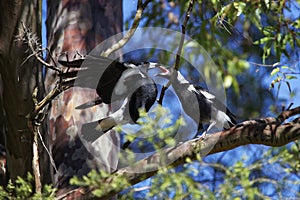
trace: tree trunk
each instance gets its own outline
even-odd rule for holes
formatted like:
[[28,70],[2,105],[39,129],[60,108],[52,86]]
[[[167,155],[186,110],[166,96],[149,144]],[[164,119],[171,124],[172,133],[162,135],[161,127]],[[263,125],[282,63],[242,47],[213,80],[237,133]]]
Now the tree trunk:
[[33,135],[28,126],[27,116],[33,108],[32,92],[37,83],[41,83],[41,69],[36,62],[30,59],[22,65],[21,63],[25,60],[28,55],[25,51],[29,48],[26,44],[22,44],[22,41],[16,40],[16,36],[20,35],[23,29],[21,23],[22,23],[40,38],[40,10],[39,1],[35,0],[16,0],[14,1],[0,1],[0,8],[1,12],[0,25],[1,29],[0,34],[0,71],[3,83],[3,104],[5,111],[5,124],[6,128],[5,135],[5,142],[7,153],[7,167],[9,176],[12,180],[16,180],[17,176],[25,176],[28,171],[32,171],[32,145]]
[[[122,21],[122,1],[117,0],[109,1],[87,1],[65,0],[63,1],[48,1],[47,35],[50,51],[55,61],[64,52],[69,52],[70,59],[78,52],[84,55],[91,51],[94,47],[105,39],[117,33],[121,32],[123,24]],[[75,175],[80,176],[85,174],[92,168],[98,167],[103,169],[110,170],[105,166],[95,161],[95,157],[90,153],[90,149],[82,143],[78,135],[81,125],[85,123],[100,119],[108,114],[109,110],[108,106],[99,106],[92,109],[94,110],[85,110],[81,111],[75,110],[76,106],[96,98],[96,94],[94,90],[82,88],[73,88],[66,91],[53,101],[48,120],[50,143],[54,160],[59,173],[53,172],[53,182],[60,188],[64,188],[69,185],[69,179]],[[46,90],[49,91],[54,86],[56,79],[56,75],[49,69],[46,76]],[[106,151],[109,158],[109,145],[108,148],[96,150],[102,152]],[[117,139],[112,131],[109,136],[112,141]],[[100,146],[105,147],[103,140]]]

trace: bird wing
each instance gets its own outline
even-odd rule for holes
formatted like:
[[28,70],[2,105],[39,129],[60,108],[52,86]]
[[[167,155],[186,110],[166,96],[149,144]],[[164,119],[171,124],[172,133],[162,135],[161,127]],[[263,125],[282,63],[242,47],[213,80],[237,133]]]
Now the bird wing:
[[[100,56],[94,56],[88,55],[83,58],[71,61],[60,61],[58,62],[65,66],[69,68],[67,71],[58,75],[61,78],[65,81],[74,86],[81,87],[96,89],[99,78],[103,76],[109,66],[115,65],[115,63],[119,63],[118,61],[114,61],[111,59],[106,57]],[[107,76],[109,77],[108,81],[110,81],[113,76]],[[107,77],[106,73],[105,76]]]
[[101,75],[101,78],[97,80],[98,84],[96,88],[96,91],[98,95],[102,98],[103,102],[107,104],[111,103],[111,101],[112,95],[117,86],[118,83],[121,78],[123,73],[128,69],[124,64],[117,61],[115,61],[111,63]]
[[191,84],[195,89],[199,95],[201,93],[205,98],[210,99],[210,100],[215,99],[215,95],[214,95],[210,93],[209,92],[208,90],[203,88],[203,87],[197,85],[193,85]]
[[229,109],[227,108],[225,104],[218,100],[213,94],[209,93],[209,91],[199,86],[194,86],[198,93],[198,94],[200,93],[206,98],[207,102],[211,104],[218,112],[220,114],[216,114],[220,116],[214,116],[220,118],[219,121],[223,121],[220,119],[223,118],[228,122],[229,126],[232,126],[236,124],[235,115],[231,113]]
[[210,100],[216,99],[215,98],[215,96],[207,91],[203,90],[200,90],[201,94],[205,96],[205,98],[209,99]]

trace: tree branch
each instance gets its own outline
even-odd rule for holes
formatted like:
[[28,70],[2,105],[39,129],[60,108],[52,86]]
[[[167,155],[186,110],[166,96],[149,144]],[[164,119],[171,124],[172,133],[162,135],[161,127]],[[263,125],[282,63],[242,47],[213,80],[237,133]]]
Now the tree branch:
[[[293,109],[282,112],[277,118],[271,117],[255,120],[248,120],[237,125],[228,130],[207,135],[204,139],[198,138],[177,145],[177,146],[166,149],[138,162],[132,166],[127,167],[117,170],[110,178],[102,181],[110,182],[120,177],[125,177],[131,185],[133,185],[146,179],[156,174],[160,166],[164,163],[173,162],[168,166],[173,167],[186,163],[187,158],[195,161],[199,159],[199,155],[202,157],[208,155],[233,149],[239,146],[250,144],[261,144],[273,147],[277,147],[285,145],[300,138],[300,116],[291,122],[283,124],[281,123],[290,117],[295,116],[300,114],[300,107],[298,107]],[[106,199],[111,196],[112,196],[125,189],[126,188],[118,188],[118,189],[110,191],[104,195],[101,199]],[[138,171],[139,172],[143,171],[143,173],[134,173]],[[89,191],[85,194],[90,196]],[[81,192],[84,188],[80,188]]]
[[[186,13],[184,22],[182,26],[182,32],[178,49],[176,56],[176,58],[174,66],[174,70],[178,71],[179,69],[180,59],[183,46],[186,30],[187,23],[190,17],[191,12],[193,8],[194,2],[194,0],[190,0],[190,2],[187,10]],[[162,105],[162,103],[164,96],[165,92],[171,84],[171,83],[170,79],[167,84],[162,87],[164,88],[162,88],[158,102],[158,104]]]
[[110,54],[124,46],[132,37],[134,34],[140,22],[144,10],[147,6],[150,1],[151,3],[151,0],[146,0],[143,4],[143,1],[142,0],[138,0],[137,10],[131,27],[128,31],[125,36],[110,48],[101,54],[101,56],[108,57]]
[[36,118],[42,109],[43,109],[57,96],[64,91],[70,88],[70,86],[63,86],[59,83],[57,83],[53,90],[48,93],[44,99],[37,104],[36,105],[32,112],[30,113],[29,118],[31,120],[37,120]]
[[[42,51],[46,50],[49,52],[48,48],[44,49],[42,49],[42,47],[40,43],[39,42],[38,37],[27,28],[24,23],[21,23],[23,28],[20,34],[20,35],[17,36],[17,40],[19,40],[25,43],[27,43],[29,48],[32,53],[32,54],[27,57],[22,63],[21,65],[22,65],[29,60],[28,59],[32,57],[33,56],[42,64],[46,67],[55,71],[60,72],[62,71],[56,66],[54,66],[48,63],[42,58],[41,53]],[[55,65],[55,62],[54,63]]]
[[35,185],[35,192],[40,193],[42,190],[42,186],[40,178],[40,171],[39,162],[38,145],[38,136],[37,138],[38,127],[35,126],[34,129],[33,150],[33,156],[32,160],[33,170]]
[[186,32],[186,29],[187,23],[190,17],[191,12],[193,8],[194,2],[194,0],[190,0],[189,6],[186,12],[185,18],[184,22],[182,26],[182,32],[180,42],[176,56],[176,59],[174,69],[178,71],[179,70],[179,66],[181,54],[183,46],[185,36]]

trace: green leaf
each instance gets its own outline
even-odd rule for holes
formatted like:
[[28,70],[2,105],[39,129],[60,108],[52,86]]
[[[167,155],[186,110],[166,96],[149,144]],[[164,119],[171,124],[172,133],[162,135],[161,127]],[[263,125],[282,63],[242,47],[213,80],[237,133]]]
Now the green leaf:
[[269,9],[270,7],[270,1],[268,0],[264,0],[264,2],[267,8]]
[[224,82],[224,86],[225,88],[229,88],[232,84],[233,80],[233,77],[231,75],[227,75],[226,77],[225,75]]
[[257,45],[265,43],[269,41],[274,40],[274,37],[268,37],[270,36],[266,37],[265,37],[255,41],[254,42],[253,44]]
[[275,68],[274,68],[270,74],[270,76],[274,76],[276,74],[281,70],[279,69],[281,68],[277,67]]
[[287,66],[283,66],[280,68],[284,69],[288,69],[291,70],[291,68]]
[[234,2],[233,4],[235,8],[236,8],[238,12],[237,12],[236,16],[240,16],[243,12],[246,6],[246,3],[242,2]]

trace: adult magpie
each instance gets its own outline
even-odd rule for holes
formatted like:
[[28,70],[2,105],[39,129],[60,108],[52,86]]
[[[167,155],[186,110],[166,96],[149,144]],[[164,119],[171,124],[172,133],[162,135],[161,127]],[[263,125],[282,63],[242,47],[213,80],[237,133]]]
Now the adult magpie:
[[101,56],[93,56],[87,55],[87,56],[71,61],[59,60],[59,63],[67,67],[73,68],[74,70],[59,74],[60,77],[65,80],[65,84],[74,84],[74,86],[85,87],[95,89],[99,97],[93,101],[76,107],[79,109],[87,108],[96,104],[104,103],[106,104],[110,104],[114,101],[118,100],[123,99],[127,96],[129,91],[132,90],[133,86],[140,84],[145,84],[147,81],[151,84],[153,84],[153,80],[148,76],[148,70],[158,67],[157,63],[146,62],[142,62],[137,64],[122,62],[105,57]]
[[228,129],[236,124],[235,117],[224,104],[219,101],[215,96],[203,88],[194,84],[189,83],[180,72],[171,68],[167,68],[163,66],[158,66],[162,72],[157,75],[166,78],[170,80],[174,90],[179,99],[186,114],[192,118],[198,125],[198,132],[203,128],[202,125],[204,123],[210,123],[210,124],[206,131],[203,133],[202,138],[204,138],[207,132],[214,126],[220,129]]
[[147,70],[152,68],[156,66],[149,63],[143,63],[139,65],[129,64],[127,69],[123,72],[118,80],[115,84],[115,88],[111,88],[113,84],[108,85],[100,79],[96,90],[99,96],[103,101],[105,103],[112,103],[112,101],[124,99],[122,106],[115,112],[111,114],[107,117],[100,120],[98,122],[97,130],[101,130],[102,132],[106,132],[118,124],[134,123],[138,120],[139,116],[139,109],[145,109],[147,113],[155,102],[158,92],[157,87],[153,79],[149,77],[146,73]]
[[[154,103],[155,103],[158,91],[155,83],[152,78],[148,76],[148,70],[153,69],[159,66],[158,64],[149,62],[144,62],[137,64],[121,62],[104,57],[98,56],[88,56],[80,61],[77,60],[73,62],[61,62],[64,66],[78,68],[80,64],[82,68],[76,71],[69,72],[59,75],[63,78],[76,78],[75,86],[95,88],[99,97],[90,102],[77,106],[76,109],[84,109],[101,103],[110,104],[116,101],[122,100],[123,102],[122,106],[116,111],[107,117],[94,122],[88,123],[82,126],[82,132],[87,140],[92,141],[96,139],[109,130],[113,128],[116,124],[136,123],[139,117],[139,109],[144,109],[148,112]],[[98,84],[94,87],[97,80]]]

